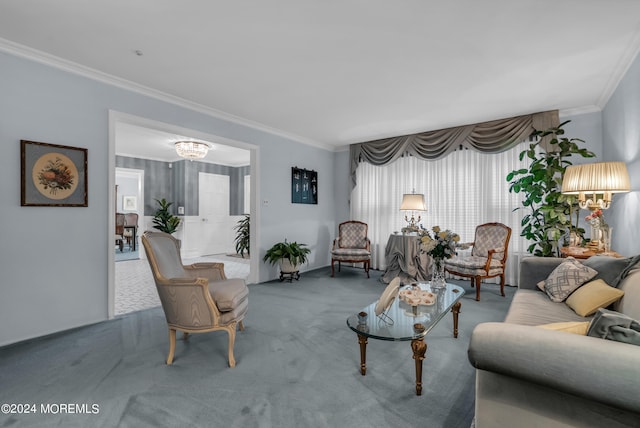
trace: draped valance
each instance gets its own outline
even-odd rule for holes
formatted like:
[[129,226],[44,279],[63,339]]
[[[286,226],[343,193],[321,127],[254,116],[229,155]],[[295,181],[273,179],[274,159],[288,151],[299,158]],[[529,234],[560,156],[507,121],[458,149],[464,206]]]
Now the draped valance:
[[350,174],[353,188],[356,183],[356,170],[359,162],[368,162],[374,165],[382,165],[393,162],[400,157],[408,155],[422,159],[433,160],[441,158],[457,149],[466,148],[487,153],[497,153],[507,150],[528,138],[534,130],[544,130],[559,126],[559,119],[558,110],[538,113],[481,123],[450,128],[354,144],[350,145]]

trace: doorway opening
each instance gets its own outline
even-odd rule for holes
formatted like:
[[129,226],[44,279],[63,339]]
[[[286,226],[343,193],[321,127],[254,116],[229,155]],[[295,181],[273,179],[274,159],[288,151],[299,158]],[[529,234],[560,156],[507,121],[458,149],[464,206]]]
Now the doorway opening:
[[[144,219],[144,170],[129,168],[120,168],[116,167],[115,174],[115,192],[116,196],[115,200],[116,212],[116,229],[123,235],[117,235],[117,242],[115,246],[115,261],[134,260],[139,259],[140,247],[139,235],[140,225],[140,219]],[[124,226],[120,228],[117,227],[119,218],[124,218]]]
[[[235,252],[233,227],[240,219],[250,215],[250,247],[256,249],[258,216],[257,194],[258,147],[208,134],[117,112],[110,112],[111,188],[114,194],[110,204],[110,232],[115,227],[117,214],[123,211],[135,211],[139,217],[135,239],[126,242],[121,256],[119,246],[109,252],[109,317],[160,305],[140,238],[145,230],[153,230],[153,215],[157,208],[157,199],[164,198],[171,202],[173,213],[181,219],[180,225],[174,236],[182,241],[181,252],[184,265],[201,261],[216,261],[225,263],[225,272],[228,277],[243,277],[249,283],[257,282],[259,264],[256,257],[238,257]],[[175,152],[174,143],[185,138],[205,142],[211,146],[207,159],[192,161],[180,158]],[[219,186],[225,180],[227,185]]]

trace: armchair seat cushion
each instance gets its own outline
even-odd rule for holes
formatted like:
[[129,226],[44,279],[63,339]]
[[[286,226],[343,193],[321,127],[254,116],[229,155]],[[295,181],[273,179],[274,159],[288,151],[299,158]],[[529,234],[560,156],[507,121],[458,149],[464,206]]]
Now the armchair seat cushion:
[[[490,269],[488,273],[483,269],[471,269],[455,267],[457,268],[454,268],[455,272],[450,272],[455,275],[457,274],[461,275],[476,276],[489,277],[501,275],[503,272],[503,268],[495,269]],[[451,269],[453,267],[445,266],[447,269]]]
[[223,312],[221,312],[220,316],[219,321],[221,325],[226,325],[234,321],[243,319],[247,311],[248,307],[248,301],[249,299],[245,297],[244,299],[239,302],[237,306],[230,310]]
[[[445,261],[445,266],[450,267],[458,267],[464,269],[484,269],[487,261],[486,257],[475,256],[461,257],[453,257]],[[498,268],[502,269],[502,264],[500,259],[492,259],[490,265],[492,269]]]
[[367,249],[351,248],[338,248],[332,251],[332,258],[335,260],[352,260],[350,259],[366,260],[370,259],[370,253]]
[[217,281],[210,281],[208,285],[212,298],[216,303],[219,311],[224,312],[232,311],[237,308],[241,302],[247,298],[249,292],[244,280],[239,278],[233,278]]
[[496,276],[502,274],[504,269],[500,260],[493,259],[491,260],[490,269],[488,273],[485,270],[487,259],[486,257],[474,256],[470,256],[466,257],[453,257],[445,261],[445,269],[454,271],[457,273],[465,275],[482,276]]

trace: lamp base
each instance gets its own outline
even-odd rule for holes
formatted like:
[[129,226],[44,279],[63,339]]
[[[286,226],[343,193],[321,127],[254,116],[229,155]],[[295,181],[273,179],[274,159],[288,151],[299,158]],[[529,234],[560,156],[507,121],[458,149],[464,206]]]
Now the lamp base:
[[406,226],[408,227],[403,227],[401,230],[403,235],[413,234],[417,234],[419,231],[420,230],[419,227],[415,226]]

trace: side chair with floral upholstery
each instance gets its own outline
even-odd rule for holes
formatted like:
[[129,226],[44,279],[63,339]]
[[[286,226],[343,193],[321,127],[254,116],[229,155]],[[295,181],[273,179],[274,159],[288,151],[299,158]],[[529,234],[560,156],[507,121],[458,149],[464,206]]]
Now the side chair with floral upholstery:
[[445,270],[453,275],[470,278],[472,287],[476,286],[476,301],[480,300],[481,279],[487,278],[500,277],[500,293],[504,296],[506,262],[508,254],[508,248],[511,232],[511,228],[501,223],[487,223],[477,226],[475,233],[475,239],[472,245],[472,250],[469,256],[455,256],[445,261]]
[[233,351],[237,327],[244,331],[243,321],[248,307],[248,289],[243,279],[236,278],[226,279],[223,263],[208,262],[183,265],[181,260],[179,243],[172,235],[158,231],[145,231],[141,238],[156,285],[157,290],[161,301],[169,331],[169,352],[166,363],[172,365],[176,343],[176,330],[183,331],[185,341],[190,333],[203,333],[221,330],[228,332],[228,363],[231,368],[236,364]]
[[334,239],[331,254],[331,277],[334,277],[334,263],[338,261],[338,272],[341,267],[341,262],[356,263],[363,263],[365,271],[369,279],[369,274],[371,255],[370,241],[368,237],[368,226],[365,222],[351,220],[339,224],[339,230],[338,237]]

